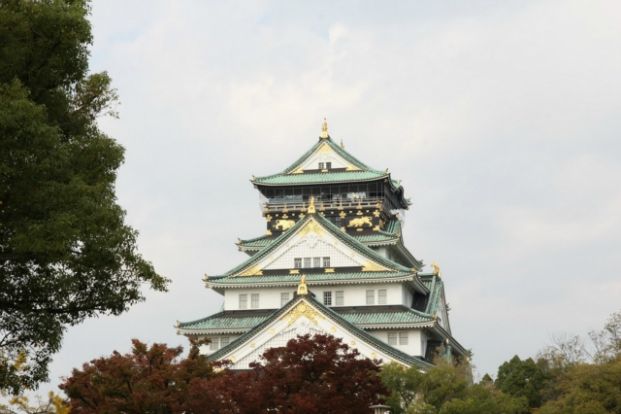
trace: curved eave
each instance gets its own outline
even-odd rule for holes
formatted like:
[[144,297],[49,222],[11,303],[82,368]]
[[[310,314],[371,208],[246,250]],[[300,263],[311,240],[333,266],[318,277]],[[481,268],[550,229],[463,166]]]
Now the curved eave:
[[[354,285],[385,283],[395,283],[412,282],[416,287],[420,288],[423,292],[428,291],[426,287],[413,275],[407,275],[405,276],[366,278],[335,279],[315,280],[315,281],[307,279],[306,283],[310,286],[318,286],[341,285],[356,284]],[[207,287],[215,290],[220,289],[259,287],[295,287],[299,285],[299,275],[292,275],[294,280],[288,281],[276,281],[272,282],[266,281],[255,281],[260,276],[242,276],[247,283],[227,283],[223,280],[208,280],[204,283]],[[240,281],[242,275],[234,278]],[[307,274],[307,278],[312,275]]]
[[[390,174],[382,173],[378,172],[377,176],[365,178],[360,178],[352,177],[351,175],[359,174],[358,170],[349,172],[343,172],[337,174],[343,174],[343,179],[326,180],[329,176],[330,172],[322,173],[281,174],[278,174],[270,176],[259,177],[255,177],[250,180],[252,184],[258,187],[276,187],[299,186],[304,186],[326,184],[341,184],[353,182],[357,183],[378,181],[386,179],[390,179]],[[312,175],[314,179],[316,175],[317,181],[294,182],[290,183],[276,182],[271,182],[268,180],[278,177],[292,177],[294,180],[302,176],[310,176]],[[348,177],[344,174],[352,174]]]

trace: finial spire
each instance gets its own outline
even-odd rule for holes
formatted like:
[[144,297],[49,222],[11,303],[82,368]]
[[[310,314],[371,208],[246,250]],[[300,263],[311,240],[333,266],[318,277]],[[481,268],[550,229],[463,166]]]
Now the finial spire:
[[297,289],[297,295],[307,295],[308,293],[308,288],[306,284],[306,279],[305,275],[302,275],[302,276]]
[[324,116],[324,119],[322,125],[322,130],[320,136],[320,138],[325,139],[329,138],[328,127],[327,120]]
[[310,196],[309,201],[308,210],[307,208],[307,213],[312,214],[316,213],[315,200],[314,196]]

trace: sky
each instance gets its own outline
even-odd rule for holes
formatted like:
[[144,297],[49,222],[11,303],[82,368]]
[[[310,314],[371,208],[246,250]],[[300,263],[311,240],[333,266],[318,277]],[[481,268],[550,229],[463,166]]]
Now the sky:
[[55,357],[45,390],[55,387],[60,378],[93,358],[130,350],[130,338],[187,346],[186,338],[176,335],[174,322],[197,319],[219,311],[223,298],[203,287],[202,274],[219,275],[247,257],[234,246],[237,239],[261,236],[266,227],[250,177],[279,172],[316,142],[324,115],[328,118],[331,136],[355,156],[377,169],[388,168],[414,203],[405,218],[404,241],[414,255],[427,263],[439,261],[447,291],[453,335],[473,353],[476,375],[495,374],[499,365],[514,355],[533,356],[559,335],[581,334],[601,327],[611,313],[621,310],[621,24],[620,1],[477,1],[413,2],[331,1],[247,1],[243,2],[95,0],[92,6],[93,42],[91,60],[92,71],[108,71],[120,96],[119,119],[101,118],[101,128],[126,148],[126,160],[119,172],[117,186],[118,203],[127,211],[127,222],[139,231],[140,252],[172,281],[168,293],[145,292],[146,299],[121,316],[92,319],[67,330],[62,349]]

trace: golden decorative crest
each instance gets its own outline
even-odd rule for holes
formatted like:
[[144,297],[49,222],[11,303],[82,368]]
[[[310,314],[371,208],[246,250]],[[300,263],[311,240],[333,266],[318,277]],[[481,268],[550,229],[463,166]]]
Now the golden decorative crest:
[[302,301],[286,314],[287,321],[288,325],[292,324],[301,317],[305,317],[314,324],[317,325],[319,320],[324,319],[322,315],[320,314],[313,308],[303,301]]
[[364,262],[362,269],[362,271],[366,272],[367,271],[385,271],[388,269],[374,262],[370,261],[369,261],[365,263]]
[[320,138],[325,139],[326,139],[329,137],[327,120],[324,116],[323,124],[322,122],[322,128],[320,136]]
[[372,227],[371,217],[365,216],[364,217],[360,217],[351,219],[348,224],[347,227],[353,228],[357,228],[364,227],[366,224],[370,227]]
[[290,219],[278,219],[280,220],[276,220],[276,224],[274,225],[274,229],[283,231],[287,230],[292,227],[295,223],[295,221]]
[[306,284],[306,276],[304,275],[302,275],[300,282],[297,289],[297,294],[300,295],[307,295],[308,293],[308,288]]
[[439,264],[435,261],[431,264],[431,266],[433,270],[433,274],[440,276],[441,273]]

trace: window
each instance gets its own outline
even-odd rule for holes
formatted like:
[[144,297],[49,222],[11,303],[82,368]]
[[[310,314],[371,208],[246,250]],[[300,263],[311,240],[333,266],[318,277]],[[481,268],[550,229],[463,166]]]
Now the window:
[[321,267],[321,258],[319,257],[314,257],[313,260],[313,266],[314,268],[318,268]]
[[324,291],[323,294],[323,304],[329,306],[333,305],[332,304],[332,292],[330,291]]
[[319,162],[318,164],[318,168],[321,170],[325,169],[324,168],[324,162]]
[[218,339],[217,337],[215,338],[210,338],[211,342],[210,343],[210,350],[214,351],[218,349]]
[[280,303],[281,301],[281,307],[285,305],[289,300],[289,292],[281,292],[281,298]]
[[369,305],[374,305],[375,303],[375,291],[373,290],[366,290],[366,304]]
[[302,267],[306,268],[310,268],[311,266],[311,258],[309,257],[305,257],[304,260],[304,266]]
[[323,257],[323,267],[325,268],[329,268],[330,266],[330,257]]
[[325,164],[325,168],[327,169],[331,169],[331,162],[326,162]]
[[408,332],[399,332],[399,345],[408,345]]
[[230,337],[229,337],[224,336],[220,338],[220,348],[222,348],[226,346],[230,343]]
[[378,304],[381,305],[385,305],[387,302],[387,293],[386,289],[379,289],[378,292]]
[[247,309],[248,305],[248,299],[247,294],[239,294],[239,309]]
[[302,259],[300,258],[294,258],[294,268],[298,269],[302,267]]
[[256,309],[259,308],[259,295],[258,293],[255,293],[251,294],[251,307],[252,309]]
[[391,345],[397,345],[397,332],[389,332],[388,335],[388,344]]
[[335,305],[338,306],[344,306],[344,291],[335,291]]

